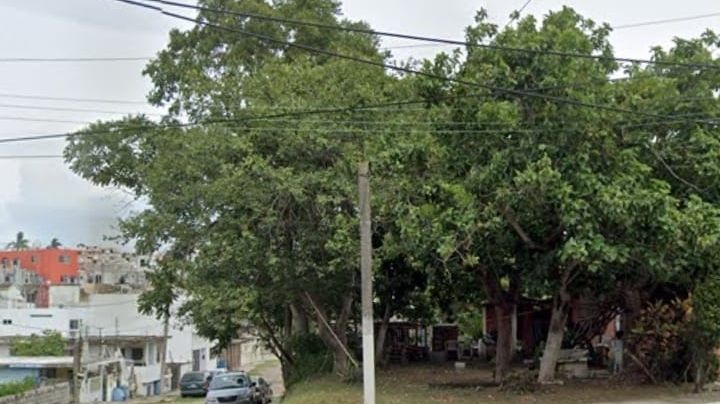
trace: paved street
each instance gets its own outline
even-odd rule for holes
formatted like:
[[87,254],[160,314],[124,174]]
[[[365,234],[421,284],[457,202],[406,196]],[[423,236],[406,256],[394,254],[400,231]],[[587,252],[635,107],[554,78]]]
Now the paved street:
[[[279,402],[279,398],[284,394],[284,387],[280,365],[277,360],[273,359],[267,361],[261,362],[254,365],[248,372],[253,376],[262,377],[271,384],[275,397],[274,402]],[[135,404],[179,403],[200,404],[204,402],[204,398],[181,398],[178,391],[174,391],[163,395],[144,398],[131,399],[130,403]]]

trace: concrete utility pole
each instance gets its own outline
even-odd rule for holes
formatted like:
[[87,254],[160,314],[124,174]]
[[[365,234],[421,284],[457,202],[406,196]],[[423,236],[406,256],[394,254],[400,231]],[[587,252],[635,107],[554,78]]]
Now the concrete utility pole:
[[82,334],[81,330],[78,328],[76,337],[75,335],[73,354],[73,385],[72,394],[73,392],[72,401],[73,404],[80,404],[80,390],[81,384],[80,375],[82,367],[82,346],[83,348]]
[[364,404],[375,404],[375,368],[373,298],[372,273],[372,257],[371,218],[369,176],[369,161],[361,161],[358,168],[358,179],[360,207],[361,265],[361,296],[362,318],[363,370]]

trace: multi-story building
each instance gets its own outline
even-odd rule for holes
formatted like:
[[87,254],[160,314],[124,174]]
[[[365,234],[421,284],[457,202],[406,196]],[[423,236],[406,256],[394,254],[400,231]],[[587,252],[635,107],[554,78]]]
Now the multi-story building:
[[149,257],[136,255],[128,252],[124,252],[108,247],[86,246],[80,246],[79,266],[80,282],[84,285],[127,285],[134,288],[142,288],[146,286],[146,280],[145,273],[150,267],[151,261]]
[[80,251],[75,249],[55,248],[43,248],[41,249],[15,250],[9,251],[0,251],[0,270],[12,270],[16,268],[21,268],[35,273],[46,282],[50,284],[73,284],[78,282],[79,261]]
[[[161,386],[170,387],[171,374],[161,375],[161,351],[166,351],[167,372],[175,368],[179,374],[192,369],[203,370],[212,370],[223,364],[211,353],[212,342],[195,334],[192,327],[178,327],[172,319],[165,339],[163,322],[152,316],[145,316],[138,312],[138,294],[111,293],[86,295],[80,292],[81,285],[51,286],[51,299],[54,295],[62,297],[62,304],[47,308],[26,308],[0,309],[0,358],[10,356],[10,347],[13,339],[42,333],[45,329],[57,331],[68,340],[68,346],[81,335],[83,339],[82,360],[83,364],[94,364],[122,360],[126,367],[121,373],[121,383],[130,388],[133,394],[140,396],[159,394]],[[53,288],[61,288],[62,292],[54,293]]]

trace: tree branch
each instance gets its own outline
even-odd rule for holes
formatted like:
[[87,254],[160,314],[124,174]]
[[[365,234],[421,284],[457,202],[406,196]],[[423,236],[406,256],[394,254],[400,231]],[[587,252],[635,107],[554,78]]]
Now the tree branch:
[[502,211],[503,216],[504,216],[508,223],[513,229],[525,244],[527,244],[530,249],[535,250],[542,250],[542,248],[533,240],[530,237],[524,230],[517,220],[514,214],[509,207],[505,207]]

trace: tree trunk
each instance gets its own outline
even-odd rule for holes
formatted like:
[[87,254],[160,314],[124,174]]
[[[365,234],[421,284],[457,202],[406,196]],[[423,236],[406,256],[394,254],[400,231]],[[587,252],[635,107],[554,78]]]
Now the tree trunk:
[[383,317],[382,322],[378,331],[375,348],[375,360],[376,364],[380,364],[384,363],[385,343],[388,327],[389,329],[389,322],[391,315],[391,307],[389,302],[385,304],[385,309]]
[[160,353],[160,373],[161,377],[160,382],[160,394],[165,393],[165,378],[167,371],[167,358],[166,358],[168,346],[169,322],[169,315],[165,315],[163,319],[163,335],[162,350]]
[[557,363],[560,353],[570,306],[570,296],[567,292],[567,284],[563,284],[558,294],[554,299],[547,339],[540,365],[538,380],[541,383],[553,382]]
[[510,370],[514,352],[512,329],[513,316],[519,296],[520,286],[520,278],[518,273],[511,273],[508,291],[505,292],[496,273],[488,268],[481,266],[479,269],[483,278],[483,284],[485,291],[491,302],[495,307],[498,337],[496,344],[495,367],[495,374],[494,379],[496,383],[501,383]]
[[294,319],[292,318],[294,317],[291,309],[289,305],[285,307],[284,314],[283,328],[282,332],[284,341],[288,341],[293,334],[292,325]]
[[356,366],[354,359],[349,358],[350,353],[347,347],[347,326],[351,312],[353,296],[350,292],[344,299],[340,310],[337,316],[334,326],[330,324],[326,311],[316,303],[318,299],[314,299],[306,292],[305,297],[310,305],[314,310],[316,315],[320,337],[333,355],[333,371],[337,374],[344,377],[350,374],[350,369],[349,364],[351,360]]
[[503,302],[495,305],[496,320],[498,337],[496,342],[495,369],[494,382],[501,383],[510,371],[514,348],[512,343],[513,339],[512,332],[512,318],[515,306],[515,302]]
[[302,308],[298,302],[292,302],[289,307],[291,312],[291,323],[292,335],[298,335],[307,334],[309,329],[308,320],[307,316],[305,312]]
[[695,362],[695,373],[693,393],[697,394],[703,391],[704,389],[705,376],[704,372],[705,368],[705,363],[704,359],[701,354],[696,354],[694,362]]

